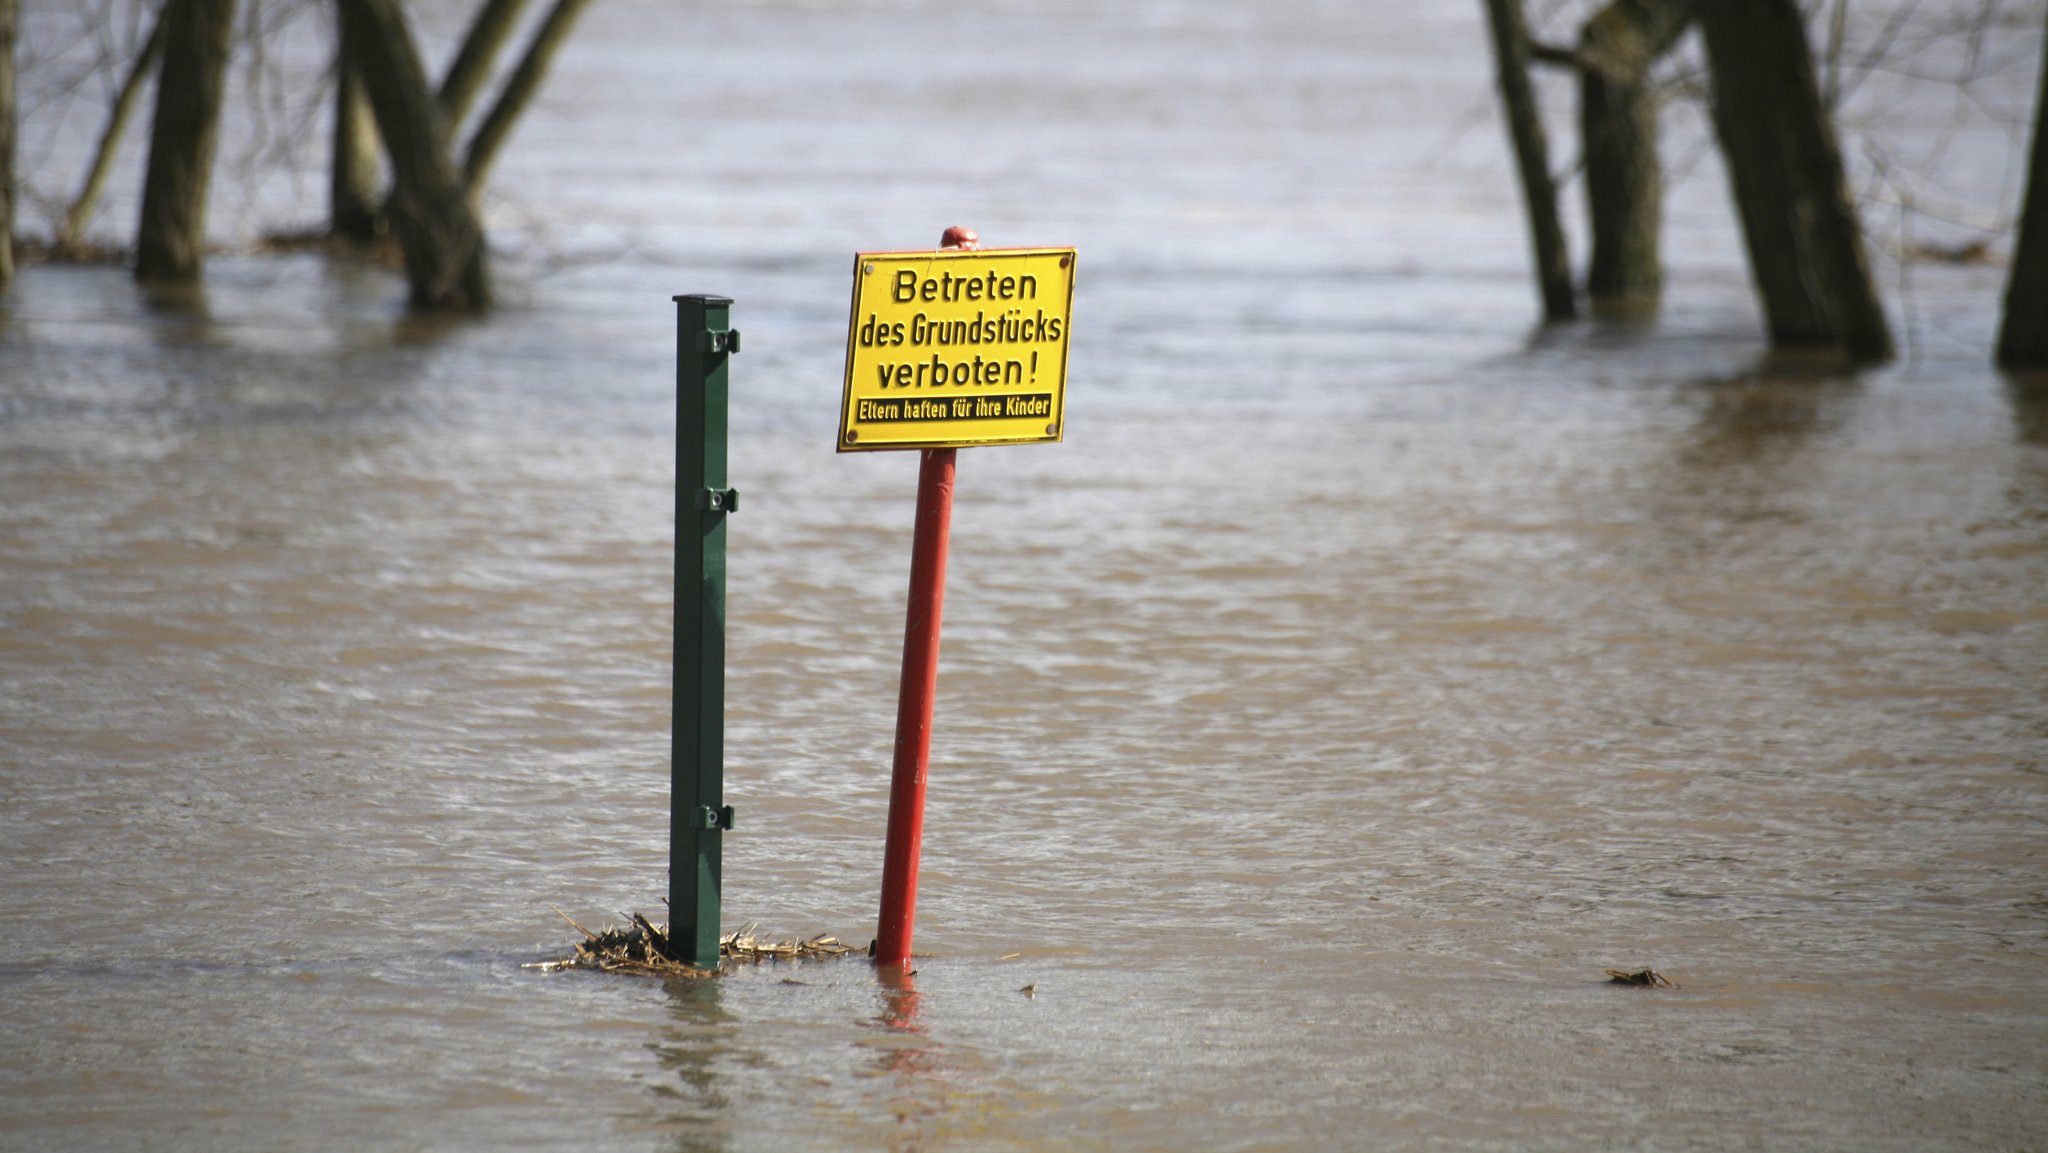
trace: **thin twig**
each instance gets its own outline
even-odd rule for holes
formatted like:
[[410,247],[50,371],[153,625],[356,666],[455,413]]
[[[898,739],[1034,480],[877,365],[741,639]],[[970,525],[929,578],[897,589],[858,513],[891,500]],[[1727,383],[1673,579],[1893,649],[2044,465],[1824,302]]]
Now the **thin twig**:
[[548,907],[552,910],[572,927],[576,929],[584,935],[586,939],[596,939],[598,935],[579,924],[556,906],[550,903]]

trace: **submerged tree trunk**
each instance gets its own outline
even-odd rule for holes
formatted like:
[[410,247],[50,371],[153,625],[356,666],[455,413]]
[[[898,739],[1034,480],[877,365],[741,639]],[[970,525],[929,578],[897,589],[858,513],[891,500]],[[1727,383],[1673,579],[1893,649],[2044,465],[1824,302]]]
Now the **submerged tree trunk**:
[[348,39],[362,53],[358,62],[393,171],[394,187],[386,210],[403,251],[414,308],[483,310],[490,300],[482,232],[469,206],[465,186],[449,154],[447,129],[396,0],[340,0],[342,18],[349,25]]
[[383,231],[379,140],[360,70],[361,51],[352,43],[349,22],[341,19],[336,63],[336,88],[330,174],[330,233],[336,238],[362,244],[372,243]]
[[1714,89],[1713,116],[1743,228],[1753,276],[1774,346],[1838,345],[1860,360],[1886,359],[1893,354],[1892,337],[1873,288],[1860,225],[1849,197],[1834,126],[1820,99],[1803,19],[1794,0],[1713,0],[1698,7]]
[[217,138],[235,4],[233,0],[169,0],[160,18],[163,24],[164,53],[138,233],[135,274],[138,279],[185,281],[198,279],[203,259],[207,202]]
[[464,161],[465,183],[473,199],[479,196],[491,164],[510,133],[512,126],[538,90],[554,54],[567,38],[575,20],[588,0],[558,0],[534,37],[519,65],[470,141]]
[[59,227],[56,242],[60,249],[70,248],[80,243],[94,213],[118,147],[148,79],[157,67],[162,55],[165,36],[165,20],[160,12],[143,49],[132,63],[120,89],[103,131],[91,166]]
[[0,292],[7,288],[14,275],[13,245],[15,190],[15,173],[14,169],[16,125],[15,90],[15,47],[18,10],[16,0],[0,0]]
[[1529,78],[1530,46],[1522,0],[1485,0],[1491,27],[1499,87],[1516,156],[1531,232],[1531,240],[1546,321],[1570,320],[1576,313],[1567,246],[1558,213],[1555,186],[1550,174],[1547,142]]
[[1595,311],[1628,314],[1654,312],[1662,287],[1659,235],[1661,220],[1662,172],[1658,154],[1660,100],[1650,80],[1651,69],[1676,41],[1692,17],[1690,0],[1615,0],[1585,24],[1577,57],[1581,88],[1580,116],[1592,244],[1587,287]]
[[2000,366],[2015,369],[2048,367],[2048,119],[2048,61],[2043,62],[2033,130],[2027,188],[2006,293],[1996,360]]

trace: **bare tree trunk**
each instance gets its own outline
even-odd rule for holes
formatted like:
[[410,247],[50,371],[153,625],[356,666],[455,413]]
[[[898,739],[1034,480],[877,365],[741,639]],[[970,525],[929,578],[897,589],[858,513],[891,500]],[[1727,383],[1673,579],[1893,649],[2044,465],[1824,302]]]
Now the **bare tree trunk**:
[[1567,247],[1558,214],[1555,187],[1549,169],[1547,142],[1529,78],[1530,46],[1522,0],[1484,0],[1490,21],[1499,86],[1516,155],[1529,223],[1540,292],[1546,321],[1570,320],[1576,313]]
[[1592,245],[1587,288],[1595,311],[1627,315],[1655,312],[1662,286],[1659,234],[1661,222],[1662,171],[1658,154],[1660,100],[1650,82],[1650,71],[1691,21],[1691,4],[1685,0],[1615,0],[1584,25],[1578,57],[1581,86],[1580,114]]
[[451,134],[459,130],[488,78],[491,64],[514,28],[526,0],[488,0],[474,21],[444,79],[436,99]]
[[160,18],[164,25],[164,51],[137,245],[136,278],[146,280],[196,281],[203,261],[206,212],[235,6],[234,0],[170,0]]
[[393,171],[395,187],[386,209],[404,254],[414,308],[482,310],[490,300],[482,232],[469,206],[462,180],[449,155],[447,130],[435,99],[429,90],[420,58],[395,0],[340,0],[342,18],[349,24],[349,42],[361,50],[359,65]]
[[361,50],[351,42],[350,23],[342,19],[335,65],[336,77],[335,113],[330,174],[330,232],[334,237],[360,244],[372,243],[384,230],[378,136],[359,65]]
[[141,52],[132,63],[120,89],[103,131],[90,169],[77,194],[71,202],[55,239],[58,249],[68,249],[80,243],[94,213],[118,147],[148,79],[161,60],[165,35],[164,13],[160,13]]
[[16,0],[0,0],[0,292],[10,285],[14,274],[13,241],[16,184],[14,167],[16,124],[15,91],[15,48],[18,11]]
[[535,35],[519,65],[470,141],[464,163],[466,184],[472,198],[480,195],[489,169],[519,115],[524,111],[539,88],[554,54],[566,40],[575,20],[586,5],[588,0],[559,0]]
[[1774,346],[1838,345],[1860,360],[1880,360],[1893,355],[1892,338],[1873,286],[1859,222],[1849,197],[1834,126],[1820,99],[1803,19],[1794,0],[1713,0],[1698,7],[1714,86],[1713,116],[1743,226],[1752,272]]
[[2048,365],[2048,118],[2048,63],[2044,58],[2032,138],[2028,182],[2006,294],[1997,354],[1998,365],[2008,368],[2040,368]]

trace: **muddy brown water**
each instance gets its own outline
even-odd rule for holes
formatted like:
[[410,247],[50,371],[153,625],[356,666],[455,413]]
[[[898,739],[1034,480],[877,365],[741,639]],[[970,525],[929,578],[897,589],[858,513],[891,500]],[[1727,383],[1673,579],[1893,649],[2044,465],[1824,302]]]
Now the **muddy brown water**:
[[[508,304],[487,323],[406,322],[396,278],[307,256],[216,256],[198,298],[146,299],[116,269],[31,267],[0,309],[0,1140],[5,1149],[2020,1149],[2048,1133],[2048,414],[2037,394],[1986,367],[2002,267],[1896,264],[1897,220],[1871,209],[1901,361],[1853,375],[1765,357],[1717,171],[1677,131],[1670,300],[1658,324],[1539,330],[1474,5],[755,6],[688,12],[624,1],[595,6],[497,177],[491,210]],[[684,985],[523,970],[569,946],[549,901],[589,924],[659,909],[665,867],[673,293],[735,297],[733,480],[746,499],[731,528],[727,924],[866,941],[874,928],[915,458],[832,453],[851,252],[924,245],[958,221],[995,243],[1074,243],[1081,251],[1066,444],[962,453],[914,977],[852,961],[760,967]],[[2010,203],[2010,136],[1964,125],[1943,177]],[[316,189],[223,190],[223,239],[317,204]],[[1947,103],[1867,88],[1907,142],[1950,121]],[[1678,989],[1612,988],[1602,971],[1648,965]],[[2034,75],[2024,52],[2004,88],[2023,107]]]

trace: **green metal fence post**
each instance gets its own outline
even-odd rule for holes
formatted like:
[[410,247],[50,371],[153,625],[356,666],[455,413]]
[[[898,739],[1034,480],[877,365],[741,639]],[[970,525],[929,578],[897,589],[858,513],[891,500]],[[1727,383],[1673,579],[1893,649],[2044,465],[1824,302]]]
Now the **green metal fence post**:
[[725,646],[726,522],[738,497],[727,485],[728,359],[738,351],[739,333],[729,327],[730,299],[713,295],[677,295],[677,430],[671,786],[671,855],[668,890],[670,944],[682,960],[707,969],[719,965],[721,834],[732,827],[732,809],[723,803],[723,714]]

